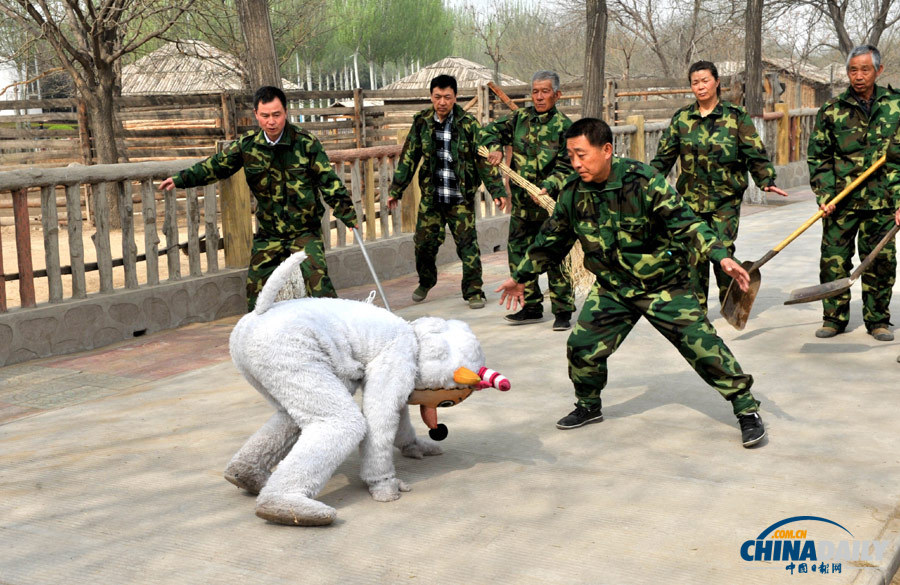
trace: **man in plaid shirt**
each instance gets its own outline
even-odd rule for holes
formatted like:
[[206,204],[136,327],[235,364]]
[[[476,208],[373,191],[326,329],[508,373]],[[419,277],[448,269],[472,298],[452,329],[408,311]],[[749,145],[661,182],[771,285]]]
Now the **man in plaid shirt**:
[[[501,179],[476,152],[482,132],[477,121],[456,104],[457,83],[451,75],[439,75],[432,80],[430,86],[432,106],[416,114],[399,159],[390,190],[389,207],[395,209],[412,178],[420,159],[419,183],[422,195],[418,209],[416,231],[414,236],[416,267],[420,284],[411,296],[415,302],[423,301],[437,280],[436,255],[445,238],[445,225],[449,227],[463,268],[461,287],[463,297],[473,309],[484,307],[482,270],[475,223],[475,200],[477,191],[483,180],[491,193],[504,194]],[[495,196],[494,201],[500,206],[502,199]]]

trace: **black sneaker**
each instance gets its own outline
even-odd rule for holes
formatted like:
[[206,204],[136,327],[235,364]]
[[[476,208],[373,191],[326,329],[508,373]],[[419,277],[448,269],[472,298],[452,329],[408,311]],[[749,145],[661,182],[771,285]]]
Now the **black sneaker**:
[[535,309],[526,307],[515,313],[506,315],[504,319],[511,324],[515,325],[519,325],[539,322],[543,320],[543,312],[539,309],[535,310]]
[[556,424],[556,428],[566,430],[576,428],[592,423],[599,422],[603,420],[602,412],[600,407],[596,407],[591,409],[581,406],[576,403],[576,409],[561,419]]
[[746,449],[760,442],[765,437],[766,433],[763,422],[759,414],[755,412],[750,414],[740,415],[738,418],[742,434],[742,444]]
[[571,325],[570,323],[571,317],[571,312],[562,312],[555,315],[555,318],[552,329],[555,331],[562,331],[570,329]]

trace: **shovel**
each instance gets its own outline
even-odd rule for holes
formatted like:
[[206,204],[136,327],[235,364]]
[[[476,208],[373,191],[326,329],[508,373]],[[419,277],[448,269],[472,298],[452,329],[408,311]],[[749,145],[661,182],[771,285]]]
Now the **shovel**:
[[[720,312],[727,322],[739,330],[744,328],[749,317],[751,309],[757,295],[761,282],[760,268],[825,214],[820,210],[789,236],[757,261],[745,261],[741,265],[749,274],[751,280],[747,292],[741,290],[733,279],[729,286]],[[837,204],[875,172],[885,163],[886,158],[883,154],[881,157],[839,193],[831,199],[825,202],[825,205]]]
[[852,273],[849,277],[844,278],[826,283],[793,290],[789,299],[783,303],[789,305],[815,301],[835,296],[849,289],[852,285],[870,265],[885,245],[889,243],[900,230],[900,225],[895,225]]

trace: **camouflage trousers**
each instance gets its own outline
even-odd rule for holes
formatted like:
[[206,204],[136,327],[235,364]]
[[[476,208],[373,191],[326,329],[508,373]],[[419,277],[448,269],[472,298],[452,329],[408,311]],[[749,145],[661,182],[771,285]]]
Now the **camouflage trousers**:
[[[860,260],[864,259],[893,226],[894,215],[891,209],[868,210],[848,210],[836,211],[832,216],[823,218],[823,230],[820,265],[820,282],[824,283],[848,277],[852,270],[852,262],[856,240]],[[878,255],[875,260],[861,276],[863,313],[864,324],[869,331],[880,325],[890,324],[890,312],[889,308],[896,276],[896,243],[892,240]],[[823,300],[823,321],[833,323],[842,329],[848,325],[851,294],[849,290],[842,294]]]
[[482,289],[482,268],[476,230],[474,209],[468,204],[464,202],[452,205],[447,205],[433,202],[423,197],[419,205],[416,230],[414,237],[415,262],[419,280],[419,285],[427,290],[433,287],[437,281],[436,255],[445,238],[445,225],[449,227],[451,234],[456,245],[456,252],[462,263],[462,273],[461,290],[465,300],[472,297],[485,298]]
[[585,301],[577,322],[567,342],[567,352],[569,363],[569,376],[574,385],[578,404],[590,408],[601,407],[601,392],[608,380],[607,360],[621,344],[640,318],[644,317],[673,344],[704,381],[715,388],[725,399],[731,401],[735,416],[757,411],[759,403],[750,392],[753,381],[752,376],[743,373],[736,359],[708,320],[694,293],[685,286],[647,294],[634,298],[625,298],[604,289],[597,282],[592,289]]
[[320,233],[312,233],[302,234],[295,238],[286,240],[275,238],[268,238],[258,233],[253,241],[247,279],[247,289],[248,310],[252,311],[257,298],[269,276],[282,262],[295,252],[304,251],[308,257],[300,266],[309,296],[316,297],[338,297],[328,274],[324,248]]
[[[543,223],[548,216],[544,211],[544,217],[530,218],[525,218],[514,215],[510,216],[508,244],[508,259],[511,273],[523,259],[528,248],[533,242]],[[551,310],[553,314],[566,313],[571,313],[575,311],[574,297],[571,277],[561,264],[547,270],[548,290],[551,302]],[[525,282],[524,300],[526,309],[542,309],[543,294],[540,289],[538,278]]]
[[[707,225],[713,229],[721,241],[725,244],[730,257],[734,257],[736,239],[738,234],[741,199],[724,203],[714,212],[697,214]],[[704,259],[698,262],[694,273],[695,291],[702,307],[706,312],[709,287],[709,268],[711,263],[717,286],[720,304],[724,302],[725,296],[732,279],[725,272],[718,263]]]

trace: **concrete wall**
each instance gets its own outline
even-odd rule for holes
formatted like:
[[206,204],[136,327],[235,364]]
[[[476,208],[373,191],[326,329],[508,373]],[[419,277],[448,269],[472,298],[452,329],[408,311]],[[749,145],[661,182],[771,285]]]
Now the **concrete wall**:
[[[777,180],[776,181],[777,186],[783,189],[807,185],[809,184],[809,174],[807,162],[805,160],[790,163],[786,165],[776,165],[775,167]],[[750,176],[747,190],[744,195],[743,201],[747,203],[756,204],[765,204],[767,200],[767,194],[757,188]]]
[[[365,243],[366,250],[376,268],[380,280],[387,280],[415,273],[414,247],[412,234],[404,234],[396,237]],[[336,287],[349,287],[373,282],[371,275],[358,246],[354,244],[347,248],[331,251],[327,253],[329,273]],[[478,240],[482,254],[487,254],[502,249],[506,249],[509,219],[507,215],[477,220]],[[438,265],[451,263],[458,260],[451,234],[447,230],[445,241],[439,251],[437,258]]]
[[[44,303],[29,309],[16,309],[0,315],[0,367],[39,358],[90,350],[141,335],[197,322],[204,322],[244,313],[246,309],[246,269],[232,269],[205,276],[131,290],[119,290],[110,294],[93,294],[84,299],[52,304]],[[415,272],[412,233],[370,243],[365,246],[382,281]],[[337,287],[348,287],[373,282],[358,245],[327,253],[329,273]],[[508,234],[508,215],[478,220],[479,243],[483,254],[505,248]],[[455,247],[449,233],[438,255],[438,265],[456,262]]]
[[245,288],[246,270],[227,270],[212,275],[129,290],[120,290],[110,294],[91,294],[87,298],[59,303],[43,303],[34,308],[14,310],[0,316],[0,365],[7,365],[39,358],[89,350],[147,333],[173,328],[195,322],[209,321],[238,313],[246,309]]
[[809,185],[809,171],[807,162],[805,160],[790,163],[786,165],[776,166],[777,183],[780,188],[786,189],[788,188]]

